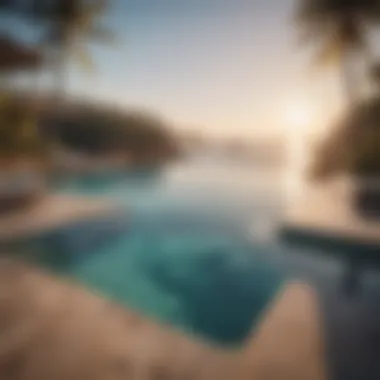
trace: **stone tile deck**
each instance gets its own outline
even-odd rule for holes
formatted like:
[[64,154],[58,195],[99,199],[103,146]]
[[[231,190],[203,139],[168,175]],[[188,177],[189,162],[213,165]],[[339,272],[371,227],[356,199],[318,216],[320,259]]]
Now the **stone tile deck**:
[[318,303],[313,289],[301,284],[291,284],[280,294],[269,310],[263,322],[241,350],[228,351],[184,335],[168,327],[146,319],[136,313],[118,306],[88,292],[75,284],[56,279],[40,271],[2,258],[0,265],[0,378],[4,380],[115,380],[119,379],[190,380],[277,380],[325,380],[324,347],[318,313]]
[[31,236],[37,235],[46,231],[70,225],[72,223],[110,214],[118,211],[118,204],[108,200],[88,197],[61,195],[52,195],[44,196],[29,208],[9,214],[0,215],[0,241],[7,241],[25,238]]

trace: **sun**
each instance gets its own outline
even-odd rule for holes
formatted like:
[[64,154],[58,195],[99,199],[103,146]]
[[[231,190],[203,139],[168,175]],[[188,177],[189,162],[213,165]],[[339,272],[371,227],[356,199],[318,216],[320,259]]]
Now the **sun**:
[[306,129],[313,123],[313,117],[314,119],[313,111],[311,106],[305,102],[296,102],[298,103],[287,104],[284,111],[284,118],[285,128],[289,131],[298,131]]

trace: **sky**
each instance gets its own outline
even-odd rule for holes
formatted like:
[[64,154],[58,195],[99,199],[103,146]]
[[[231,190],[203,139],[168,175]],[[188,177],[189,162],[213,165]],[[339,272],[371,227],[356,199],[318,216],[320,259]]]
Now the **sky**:
[[71,92],[76,95],[96,98],[128,107],[133,106],[145,108],[163,116],[176,128],[194,131],[203,131],[212,135],[231,136],[268,137],[281,134],[288,124],[297,123],[297,115],[320,123],[330,116],[335,100],[338,96],[333,74],[317,74],[312,71],[306,55],[297,47],[297,31],[292,22],[293,0],[113,0],[113,4],[104,18],[104,24],[116,32],[118,42],[115,46],[90,45],[97,69],[93,76],[85,73],[72,66],[68,85]]

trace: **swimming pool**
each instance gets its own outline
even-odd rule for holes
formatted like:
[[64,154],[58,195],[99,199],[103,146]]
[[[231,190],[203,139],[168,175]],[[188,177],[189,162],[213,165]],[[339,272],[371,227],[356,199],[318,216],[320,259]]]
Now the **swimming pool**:
[[[104,196],[119,201],[121,213],[112,218],[85,223],[39,237],[44,253],[37,256],[39,263],[77,279],[96,291],[153,317],[222,344],[239,344],[247,337],[282,284],[300,262],[291,258],[291,253],[277,241],[275,231],[283,206],[282,178],[279,169],[262,169],[221,162],[190,161],[171,166],[161,171],[142,171],[66,181],[59,185],[59,191]],[[307,264],[303,263],[301,272],[308,272]]]

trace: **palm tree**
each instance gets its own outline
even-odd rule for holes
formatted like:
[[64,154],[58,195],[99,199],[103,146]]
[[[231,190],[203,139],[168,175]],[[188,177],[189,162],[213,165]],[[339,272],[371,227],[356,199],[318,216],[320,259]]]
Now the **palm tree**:
[[67,66],[71,58],[75,59],[86,69],[92,71],[94,67],[91,56],[84,43],[90,40],[101,42],[110,42],[114,38],[112,32],[108,30],[98,23],[99,19],[102,15],[108,4],[107,0],[55,0],[51,1],[47,0],[34,0],[29,11],[33,18],[45,24],[47,28],[46,32],[43,37],[42,46],[45,47],[53,61],[54,70],[56,74],[57,97],[62,98],[65,94],[67,79]]
[[353,69],[352,64],[355,59],[361,55],[367,60],[367,64],[370,64],[371,58],[371,53],[367,38],[368,27],[380,21],[380,0],[300,0],[296,12],[296,22],[301,31],[302,41],[315,46],[316,52],[315,60],[317,64],[328,64],[332,63],[340,66],[342,77],[342,82],[348,103],[356,102],[358,96],[357,90],[358,86],[358,78]]
[[[35,115],[35,110],[32,106],[32,102],[16,102],[11,92],[9,91],[8,86],[4,86],[0,82],[0,131],[1,135],[0,140],[0,154],[7,150],[17,153],[17,143],[22,142],[23,146],[27,145],[34,139],[33,143],[38,140],[38,136],[35,123],[33,123]],[[9,79],[14,74],[23,71],[35,72],[42,64],[42,58],[37,50],[22,44],[8,35],[0,35],[0,78],[7,84]],[[21,136],[21,140],[16,139]]]

